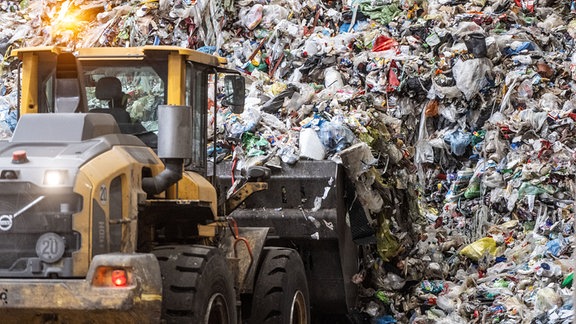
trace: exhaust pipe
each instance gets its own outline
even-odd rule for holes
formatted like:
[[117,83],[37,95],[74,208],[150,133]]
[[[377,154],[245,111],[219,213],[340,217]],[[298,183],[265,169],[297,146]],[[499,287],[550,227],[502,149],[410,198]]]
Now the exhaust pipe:
[[160,193],[164,191],[174,184],[178,182],[182,177],[183,167],[183,159],[165,159],[165,169],[160,173],[153,177],[144,178],[142,182],[142,187],[145,192],[149,195],[155,195]]
[[166,105],[162,105],[158,107],[158,156],[164,161],[165,169],[154,177],[143,178],[142,183],[143,190],[149,195],[156,195],[166,190],[181,179],[184,170],[183,165],[185,159],[191,159],[192,153],[191,107],[186,106]]

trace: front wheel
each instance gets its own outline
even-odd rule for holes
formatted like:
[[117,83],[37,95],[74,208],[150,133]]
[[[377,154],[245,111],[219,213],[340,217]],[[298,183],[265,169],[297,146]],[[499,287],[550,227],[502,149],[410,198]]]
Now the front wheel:
[[236,312],[235,293],[233,285],[233,279],[224,257],[217,248],[208,246],[195,245],[193,246],[164,246],[156,248],[153,252],[156,256],[161,268],[163,288],[162,317],[165,323],[236,324]]
[[310,318],[309,295],[307,281],[304,266],[301,258],[296,250],[284,248],[264,248],[261,267],[256,280],[252,302],[251,317],[249,323],[254,324],[309,324]]

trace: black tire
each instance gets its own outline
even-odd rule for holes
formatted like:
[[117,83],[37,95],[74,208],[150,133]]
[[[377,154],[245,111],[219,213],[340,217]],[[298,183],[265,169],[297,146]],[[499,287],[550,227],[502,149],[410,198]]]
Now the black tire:
[[159,261],[162,275],[163,289],[162,314],[163,323],[236,324],[236,301],[233,279],[224,257],[217,248],[207,246],[195,245],[193,246],[165,246],[156,248],[153,252]]
[[295,250],[278,248],[265,248],[263,251],[262,263],[256,280],[252,302],[251,317],[249,323],[254,324],[306,324],[310,323],[310,317],[309,294],[306,276],[304,266],[301,257]]

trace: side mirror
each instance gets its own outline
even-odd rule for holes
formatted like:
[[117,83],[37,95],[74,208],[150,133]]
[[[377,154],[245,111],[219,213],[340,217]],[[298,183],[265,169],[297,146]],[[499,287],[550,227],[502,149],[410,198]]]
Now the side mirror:
[[224,97],[222,101],[222,106],[228,106],[232,108],[233,113],[241,113],[244,111],[245,95],[245,82],[244,78],[240,75],[233,74],[229,74],[224,77]]

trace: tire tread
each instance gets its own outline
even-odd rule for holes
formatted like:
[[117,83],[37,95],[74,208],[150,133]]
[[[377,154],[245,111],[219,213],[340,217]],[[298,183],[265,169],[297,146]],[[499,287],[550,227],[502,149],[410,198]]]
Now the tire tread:
[[[198,287],[207,275],[209,278],[212,274],[205,272],[210,261],[220,252],[215,248],[195,245],[183,246],[173,245],[175,246],[162,246],[157,248],[153,251],[160,265],[164,287],[163,292],[163,302],[162,313],[163,323],[191,323],[198,322],[199,315],[194,311],[194,307],[197,297],[201,299],[202,294],[198,291]],[[232,322],[235,323],[235,300],[230,300],[232,308],[231,312]],[[233,283],[230,279],[230,287],[232,291],[231,298],[234,298],[233,287]],[[218,264],[221,268],[225,261],[222,256]]]
[[[291,276],[295,276],[304,281],[304,285],[306,285],[306,277],[302,263],[298,253],[294,250],[286,248],[266,248],[263,252],[262,264],[257,278],[254,292],[250,324],[289,324],[286,317],[291,315],[284,314],[283,305],[291,292],[286,290],[286,288],[290,289]],[[307,303],[308,303],[307,286],[305,287]],[[289,274],[288,268],[293,271]]]

